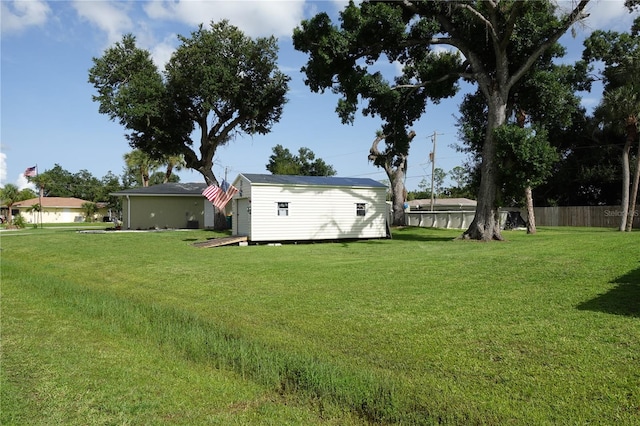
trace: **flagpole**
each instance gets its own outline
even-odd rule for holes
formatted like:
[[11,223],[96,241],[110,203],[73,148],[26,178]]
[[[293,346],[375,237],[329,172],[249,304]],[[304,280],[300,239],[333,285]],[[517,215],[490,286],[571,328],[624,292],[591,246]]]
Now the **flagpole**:
[[[42,181],[39,186],[40,186],[39,191],[39,206],[40,204],[39,213],[39,218],[40,228],[43,229],[42,220],[42,213],[43,207],[42,202],[43,190]],[[39,175],[37,163],[35,167],[36,169],[36,176],[38,176]]]

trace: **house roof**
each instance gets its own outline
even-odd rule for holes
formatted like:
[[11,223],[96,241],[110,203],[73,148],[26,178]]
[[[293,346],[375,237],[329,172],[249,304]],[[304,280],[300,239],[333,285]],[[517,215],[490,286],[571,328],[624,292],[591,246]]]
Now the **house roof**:
[[202,191],[208,186],[204,183],[164,183],[162,184],[154,185],[147,187],[138,187],[112,193],[109,195],[120,196],[132,195],[139,196],[156,196],[160,195],[171,196],[189,196],[202,195]]
[[42,199],[38,198],[34,198],[26,200],[21,201],[13,204],[12,208],[27,208],[37,204],[41,203],[42,208],[82,208],[82,204],[89,202],[89,201],[81,199],[70,197],[42,197]]
[[385,184],[369,178],[332,177],[324,176],[314,176],[282,175],[259,174],[242,173],[242,175],[253,184],[297,185],[312,186],[368,187],[381,187],[386,188]]

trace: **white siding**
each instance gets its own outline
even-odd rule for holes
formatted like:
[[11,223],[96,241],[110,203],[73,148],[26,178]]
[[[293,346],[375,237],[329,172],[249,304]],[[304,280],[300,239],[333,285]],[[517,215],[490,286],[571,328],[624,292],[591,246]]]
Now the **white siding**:
[[233,210],[232,231],[233,235],[250,236],[251,232],[251,199],[252,187],[250,182],[243,175],[239,175],[232,184],[238,191],[234,196],[232,202]]
[[[354,238],[380,238],[386,236],[386,205],[385,198],[386,188],[317,187],[313,186],[291,186],[255,184],[251,187],[251,224],[250,241],[314,240]],[[289,202],[289,216],[277,216],[278,202]],[[366,207],[366,216],[356,216],[356,203],[364,203]]]

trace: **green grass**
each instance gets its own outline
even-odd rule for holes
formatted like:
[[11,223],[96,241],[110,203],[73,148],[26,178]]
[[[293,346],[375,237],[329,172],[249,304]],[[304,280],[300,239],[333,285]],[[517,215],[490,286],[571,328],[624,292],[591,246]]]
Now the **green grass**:
[[504,232],[508,242],[487,244],[453,240],[460,231],[408,228],[394,231],[394,239],[339,243],[197,249],[190,243],[215,235],[206,231],[133,233],[79,233],[61,228],[2,234],[2,368],[0,424],[337,424],[386,423],[419,424],[638,424],[640,413],[640,234],[599,229],[542,228],[535,237],[519,232]]

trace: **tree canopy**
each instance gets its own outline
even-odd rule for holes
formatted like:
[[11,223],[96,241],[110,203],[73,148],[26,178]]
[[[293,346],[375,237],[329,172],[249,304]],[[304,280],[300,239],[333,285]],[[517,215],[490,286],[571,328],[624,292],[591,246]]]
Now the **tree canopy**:
[[212,172],[213,158],[217,148],[228,143],[236,133],[267,134],[280,118],[290,78],[277,69],[277,46],[275,37],[252,39],[224,20],[206,27],[202,25],[188,37],[179,36],[180,44],[162,73],[155,66],[148,51],[137,47],[135,37],[127,35],[105,51],[102,57],[93,59],[94,65],[89,71],[89,82],[93,84],[97,92],[93,99],[99,103],[99,112],[105,114],[125,127],[130,145],[143,151],[155,158],[165,155],[183,155],[186,167],[199,171],[209,185],[219,183]]
[[309,148],[301,147],[298,152],[298,155],[294,155],[286,148],[279,144],[272,148],[273,153],[270,157],[266,169],[273,174],[314,176],[334,176],[336,172],[331,165],[326,164],[321,158],[316,158],[314,153]]
[[[341,26],[334,26],[328,16],[322,13],[304,22],[294,33],[294,47],[309,54],[309,59],[303,70],[307,77],[306,84],[314,91],[332,90],[342,95],[337,109],[343,120],[349,121],[357,109],[359,98],[375,100],[380,98],[371,96],[381,85],[382,75],[368,72],[367,67],[384,58],[403,65],[402,76],[397,79],[395,89],[409,89],[404,98],[415,99],[414,108],[406,108],[405,124],[424,108],[427,87],[436,98],[435,84],[449,83],[440,87],[446,92],[460,78],[476,83],[487,104],[487,130],[482,144],[478,204],[474,220],[464,235],[468,238],[485,240],[501,239],[496,201],[497,179],[496,147],[493,130],[506,122],[507,103],[512,89],[542,55],[576,22],[586,16],[583,11],[589,0],[582,0],[566,15],[558,15],[552,1],[519,2],[455,1],[390,1],[350,3],[340,15]],[[436,58],[432,47],[447,45],[457,50],[461,55],[449,54]],[[379,104],[370,102],[362,109],[365,114],[375,111]],[[407,131],[396,136],[409,141]]]
[[8,216],[6,217],[7,223],[12,224],[12,206],[17,203],[26,199],[33,198],[33,191],[29,189],[25,189],[21,190],[15,185],[9,183],[0,188],[0,204],[6,206],[8,211]]
[[[631,148],[638,143],[640,116],[640,36],[637,32],[638,19],[630,33],[621,33],[609,31],[594,31],[585,42],[585,48],[583,54],[584,59],[591,62],[601,61],[605,64],[600,73],[604,86],[604,95],[594,114],[605,126],[610,127],[614,134],[623,135],[621,160],[622,170],[621,221],[619,229],[631,231],[640,178],[640,143],[639,145],[632,190],[629,189],[631,172],[630,161]],[[627,5],[631,9],[638,6],[638,2],[627,1]]]

